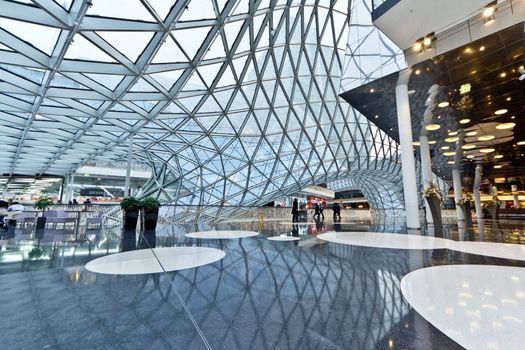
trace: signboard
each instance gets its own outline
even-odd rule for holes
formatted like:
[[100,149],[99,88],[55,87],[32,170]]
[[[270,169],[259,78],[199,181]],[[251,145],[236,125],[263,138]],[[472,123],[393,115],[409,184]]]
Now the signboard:
[[107,196],[107,194],[103,189],[99,188],[84,188],[80,189],[80,194],[81,196],[96,197],[103,197]]

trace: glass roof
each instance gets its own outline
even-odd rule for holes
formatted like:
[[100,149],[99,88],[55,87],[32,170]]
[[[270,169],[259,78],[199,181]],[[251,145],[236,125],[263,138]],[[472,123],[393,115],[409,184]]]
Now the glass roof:
[[[376,161],[397,163],[397,145],[339,98],[341,78],[363,75],[363,67],[377,75],[377,64],[389,64],[397,59],[397,48],[374,64],[365,62],[370,52],[358,51],[346,45],[364,39],[367,33],[355,33],[350,21],[348,0],[261,0],[197,0],[175,1],[148,0],[90,1],[4,1],[0,15],[0,128],[5,146],[1,150],[0,174],[33,174],[66,175],[87,162],[124,160],[128,152],[129,138],[133,137],[134,160],[152,164],[155,177],[144,190],[166,201],[194,204],[261,204],[309,185],[352,175],[364,176],[385,165]],[[370,16],[370,2],[362,0],[351,6],[360,6],[359,16]],[[389,48],[389,43],[376,35],[374,39]],[[392,167],[390,172],[398,174],[400,167]]]

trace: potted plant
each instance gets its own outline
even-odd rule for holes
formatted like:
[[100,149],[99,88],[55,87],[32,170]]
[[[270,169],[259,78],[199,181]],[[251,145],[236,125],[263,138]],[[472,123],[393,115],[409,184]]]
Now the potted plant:
[[136,228],[138,220],[140,207],[140,201],[136,198],[132,197],[128,197],[123,199],[120,203],[120,205],[123,210],[123,223],[122,246],[122,251],[126,251],[135,249],[136,239]]
[[42,210],[42,214],[41,216],[37,218],[35,233],[38,237],[38,235],[42,235],[44,232],[47,220],[45,216],[45,212],[47,208],[53,204],[53,202],[51,198],[47,197],[43,197],[41,198],[35,202],[34,207],[38,210]]
[[159,209],[161,204],[156,198],[150,197],[144,197],[140,202],[140,206],[143,211],[143,240],[141,240],[140,247],[143,248],[151,248],[155,247],[156,243],[156,237],[155,233],[158,217]]
[[439,190],[434,184],[430,184],[430,186],[423,191],[423,195],[429,206],[432,216],[434,224],[434,235],[437,237],[443,237],[443,229],[441,213],[441,207],[443,200],[443,196]]
[[470,193],[462,192],[461,196],[457,204],[463,212],[466,220],[467,226],[468,227],[472,227],[472,218],[470,202],[474,199]]

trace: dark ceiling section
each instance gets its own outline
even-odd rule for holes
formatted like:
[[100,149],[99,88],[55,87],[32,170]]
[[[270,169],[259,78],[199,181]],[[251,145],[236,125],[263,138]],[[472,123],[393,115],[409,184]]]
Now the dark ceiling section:
[[[484,177],[504,177],[519,176],[525,174],[525,123],[525,79],[524,61],[525,41],[524,24],[521,23],[457,49],[435,57],[414,66],[409,85],[410,100],[414,141],[417,141],[422,133],[426,133],[431,141],[431,151],[434,170],[449,180],[454,159],[453,152],[463,152],[462,169],[467,173],[472,173],[473,165],[477,162],[482,162],[485,168]],[[343,98],[391,137],[399,142],[395,96],[395,87],[399,73],[395,73],[342,94]],[[428,123],[423,117],[427,108],[430,88],[437,83],[436,104],[445,105],[448,101],[448,106],[442,107],[436,106],[432,113],[431,123],[439,125],[439,130],[425,130]],[[463,135],[463,143],[455,141],[454,137]]]

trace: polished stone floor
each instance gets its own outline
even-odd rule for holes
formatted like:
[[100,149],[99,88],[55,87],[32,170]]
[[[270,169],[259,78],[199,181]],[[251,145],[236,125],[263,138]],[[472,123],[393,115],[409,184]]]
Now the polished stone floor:
[[[421,279],[411,279],[411,272],[430,267],[464,265],[493,265],[503,267],[525,267],[525,261],[486,256],[440,247],[425,249],[379,248],[326,241],[315,237],[321,233],[361,231],[407,234],[402,226],[361,222],[291,224],[287,222],[230,222],[213,225],[198,223],[158,228],[155,248],[190,246],[216,249],[225,252],[224,257],[209,264],[177,271],[131,275],[91,272],[84,267],[89,261],[119,252],[119,236],[113,232],[90,237],[92,243],[72,241],[70,237],[43,237],[36,239],[30,235],[19,235],[10,241],[3,241],[0,256],[0,345],[4,349],[462,349],[453,336],[435,320],[428,321],[412,307],[402,293],[401,282],[416,285],[408,299],[422,312],[427,294],[430,304],[439,303],[439,293],[434,300],[428,288],[438,290],[443,285],[423,284]],[[525,242],[525,221],[486,222],[467,229],[458,229],[457,225],[446,225],[443,238],[454,241],[482,241],[518,244]],[[239,238],[186,238],[188,232],[221,231],[259,231],[257,236]],[[468,337],[476,334],[468,318],[463,329],[454,329]],[[269,236],[299,236],[299,241],[268,240]],[[154,255],[151,237],[139,245]],[[484,337],[494,341],[485,348],[498,348],[498,341],[485,332]],[[149,263],[158,263],[163,272],[162,260],[148,259]],[[514,310],[523,306],[518,295]],[[423,230],[423,235],[432,236],[433,229]],[[469,283],[491,283],[478,279]],[[515,317],[508,322],[523,321]],[[473,318],[497,316],[478,315]],[[480,325],[492,321],[483,319]]]

